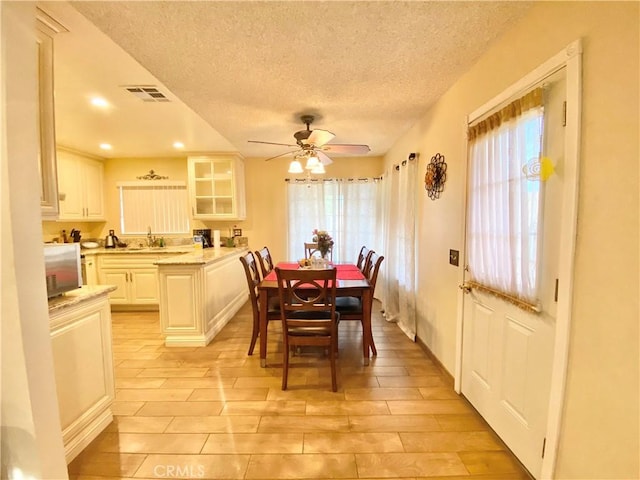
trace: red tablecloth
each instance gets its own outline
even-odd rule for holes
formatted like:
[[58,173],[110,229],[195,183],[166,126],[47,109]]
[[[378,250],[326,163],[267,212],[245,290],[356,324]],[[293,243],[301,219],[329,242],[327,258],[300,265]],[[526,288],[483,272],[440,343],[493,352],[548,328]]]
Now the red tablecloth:
[[[335,264],[337,279],[340,280],[361,280],[365,278],[355,264]],[[298,263],[292,263],[282,262],[277,264],[277,267],[281,269],[296,269],[300,268]],[[263,279],[266,281],[277,281],[275,269],[273,270]]]

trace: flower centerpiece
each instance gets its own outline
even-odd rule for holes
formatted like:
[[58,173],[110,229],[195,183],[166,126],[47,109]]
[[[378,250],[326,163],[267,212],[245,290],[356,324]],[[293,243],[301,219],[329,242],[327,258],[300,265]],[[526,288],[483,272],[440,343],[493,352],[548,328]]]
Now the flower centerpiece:
[[319,252],[320,251],[322,258],[325,258],[327,254],[334,244],[334,242],[331,236],[327,231],[323,230],[314,229],[313,233],[313,237],[317,243]]

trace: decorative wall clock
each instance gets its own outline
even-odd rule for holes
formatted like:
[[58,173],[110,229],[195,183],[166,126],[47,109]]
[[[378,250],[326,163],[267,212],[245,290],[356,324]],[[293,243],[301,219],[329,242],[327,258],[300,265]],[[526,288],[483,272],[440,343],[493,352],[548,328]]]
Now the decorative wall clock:
[[447,166],[445,162],[445,157],[439,153],[438,153],[432,157],[429,164],[428,162],[425,177],[425,188],[430,198],[434,200],[440,197],[440,195],[444,189],[444,185],[446,180],[446,174]]

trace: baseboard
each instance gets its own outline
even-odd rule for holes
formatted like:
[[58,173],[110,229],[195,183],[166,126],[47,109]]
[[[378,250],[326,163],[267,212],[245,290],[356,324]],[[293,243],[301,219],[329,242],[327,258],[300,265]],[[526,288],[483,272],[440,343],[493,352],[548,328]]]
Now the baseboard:
[[433,353],[427,345],[416,335],[416,342],[420,347],[433,362],[443,375],[447,384],[453,388],[455,382],[453,376],[444,366],[440,361]]
[[110,304],[111,311],[118,312],[134,312],[155,311],[159,311],[159,304]]
[[67,465],[72,462],[99,434],[106,429],[109,424],[113,421],[113,415],[111,409],[111,401],[110,399],[107,408],[89,422],[84,425],[82,429],[71,438],[65,439],[65,457]]

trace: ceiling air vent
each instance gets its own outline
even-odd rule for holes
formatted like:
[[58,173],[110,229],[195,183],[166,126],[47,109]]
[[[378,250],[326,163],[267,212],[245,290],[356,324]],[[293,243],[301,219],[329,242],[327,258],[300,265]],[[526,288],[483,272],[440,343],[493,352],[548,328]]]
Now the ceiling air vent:
[[124,87],[127,91],[139,98],[145,102],[168,102],[170,101],[165,94],[160,91],[156,86],[150,85],[129,85]]

